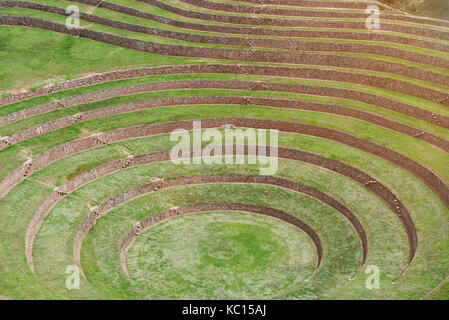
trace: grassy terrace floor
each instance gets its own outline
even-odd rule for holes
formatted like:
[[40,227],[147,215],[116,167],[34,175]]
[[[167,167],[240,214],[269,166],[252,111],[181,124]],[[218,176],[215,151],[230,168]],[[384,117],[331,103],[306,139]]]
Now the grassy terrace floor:
[[[152,66],[174,64],[194,63],[195,59],[191,59],[154,55],[150,55],[140,52],[82,39],[77,39],[41,30],[32,30],[14,27],[2,27],[1,40],[2,45],[1,56],[1,86],[2,90],[38,87],[49,82],[76,78],[86,74],[133,67]],[[20,37],[21,41],[14,41]]]
[[[217,36],[224,35],[221,33],[204,30],[195,30],[188,28],[181,28],[169,23],[163,23],[126,14],[100,7],[95,7],[80,3],[58,0],[53,0],[49,1],[43,0],[34,0],[29,2],[41,4],[53,7],[65,9],[69,4],[78,6],[82,12],[108,19],[125,22],[137,25],[165,30],[180,32],[185,32],[190,34],[209,35]],[[348,30],[333,28],[313,28],[313,30],[320,31],[340,31],[349,33],[353,32],[362,33],[369,33],[366,29]],[[380,34],[391,35],[396,35],[407,38],[416,38],[416,36],[403,33],[393,32],[379,31]],[[248,34],[243,35],[247,38],[267,38],[282,39],[282,37],[277,36],[255,36],[248,32]],[[191,21],[191,19],[184,19],[178,15],[174,21],[180,22],[185,21]],[[145,7],[141,8],[139,6],[138,10],[147,13],[154,13]],[[282,28],[273,26],[268,28],[270,29],[288,30],[293,28],[282,27]],[[297,38],[293,37],[288,37],[291,39],[312,40],[302,36]],[[311,30],[311,28],[297,27],[293,30]],[[436,41],[440,43],[447,44],[447,41],[432,39],[432,41]],[[227,37],[236,37],[240,35],[229,33]],[[424,41],[431,39],[424,37],[417,37]],[[205,21],[200,21],[199,25],[203,24]],[[117,1],[117,4],[121,5],[123,4]],[[246,25],[247,29],[252,26]],[[14,1],[23,2],[19,0],[12,0]],[[1,9],[6,11],[6,8]]]

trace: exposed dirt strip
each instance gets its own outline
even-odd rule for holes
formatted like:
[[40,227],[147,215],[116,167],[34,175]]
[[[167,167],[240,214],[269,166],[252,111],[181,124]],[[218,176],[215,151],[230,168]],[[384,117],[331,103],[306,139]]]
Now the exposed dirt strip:
[[[82,87],[96,84],[115,81],[148,76],[187,74],[230,74],[241,75],[283,77],[290,78],[323,80],[344,82],[375,87],[398,92],[448,106],[449,106],[449,94],[443,92],[396,80],[373,75],[367,75],[345,71],[341,71],[301,67],[302,68],[257,66],[214,64],[201,65],[171,66],[141,68],[107,72],[67,81],[37,89],[38,90],[19,93],[6,98],[0,98],[0,106],[18,102],[36,97],[74,88]],[[29,111],[21,111],[16,113],[17,117],[12,114],[7,116],[0,117],[0,126],[17,121],[17,119],[24,119]],[[20,112],[24,113],[21,117]],[[258,85],[259,81],[254,84]]]
[[317,65],[340,67],[352,67],[358,69],[389,73],[425,81],[436,84],[449,86],[449,77],[441,74],[417,68],[366,58],[350,57],[337,55],[318,53],[298,53],[267,51],[252,49],[254,50],[236,50],[192,47],[184,46],[158,44],[145,41],[117,36],[87,29],[67,29],[65,25],[51,22],[39,19],[16,16],[8,16],[0,15],[0,25],[23,26],[42,29],[89,39],[140,51],[156,54],[174,56],[240,61],[253,62],[268,62],[288,64]]
[[[217,36],[199,35],[169,31],[146,27],[121,22],[103,18],[80,12],[80,19],[94,23],[120,29],[172,39],[197,43],[256,48],[285,49],[303,51],[332,52],[339,52],[363,54],[373,54],[393,58],[401,59],[417,63],[423,63],[440,68],[449,69],[449,60],[442,58],[376,44],[346,43],[337,43],[318,41],[306,41],[271,39],[251,39],[231,37]],[[27,2],[21,2],[12,1],[8,2],[0,2],[0,7],[27,8],[56,14],[64,16],[68,16],[65,9]]]
[[170,98],[148,100],[92,110],[70,116],[64,117],[31,127],[18,132],[8,137],[0,138],[0,151],[5,149],[13,145],[50,132],[84,122],[116,115],[141,111],[155,108],[179,106],[216,105],[241,106],[261,106],[273,108],[303,110],[337,115],[349,117],[370,123],[405,134],[428,143],[444,152],[449,153],[449,141],[433,134],[393,120],[367,112],[350,108],[316,103],[312,103],[286,99],[270,98],[255,98],[232,96],[198,96],[194,97]]
[[[277,8],[262,6],[251,6],[225,3],[221,3],[204,0],[177,0],[197,7],[220,11],[238,13],[253,14],[276,15],[281,16],[304,17],[332,18],[355,19],[365,19],[369,16],[364,12],[325,11],[318,11],[294,9]],[[449,28],[449,22],[439,20],[435,20],[422,17],[399,14],[393,14],[380,12],[381,19],[435,25]],[[364,10],[370,5],[376,5],[381,8],[380,4],[372,3],[366,3]]]
[[188,214],[193,214],[202,212],[219,211],[237,211],[263,215],[278,219],[292,225],[301,230],[309,237],[314,245],[317,255],[315,273],[319,267],[322,257],[322,246],[321,241],[317,233],[308,225],[297,218],[283,211],[268,207],[259,205],[254,205],[238,203],[211,203],[207,204],[201,204],[183,207],[178,209],[170,210],[148,218],[138,223],[136,227],[131,230],[121,244],[120,256],[120,260],[123,270],[129,279],[130,278],[126,264],[126,260],[127,252],[134,242],[137,236],[142,232],[164,221],[177,216]]
[[[292,19],[267,18],[259,17],[243,16],[223,15],[186,10],[155,0],[135,0],[174,14],[188,18],[197,19],[207,21],[220,22],[234,24],[258,26],[285,27],[299,27],[322,28],[355,29],[366,30],[365,19],[361,22],[321,20],[309,19],[304,20]],[[425,28],[418,26],[410,26],[394,23],[388,23],[382,20],[381,27],[381,31],[388,31],[404,33],[442,40],[449,40],[449,32],[435,29]],[[97,4],[103,0],[97,0]],[[79,0],[80,3],[86,0]]]

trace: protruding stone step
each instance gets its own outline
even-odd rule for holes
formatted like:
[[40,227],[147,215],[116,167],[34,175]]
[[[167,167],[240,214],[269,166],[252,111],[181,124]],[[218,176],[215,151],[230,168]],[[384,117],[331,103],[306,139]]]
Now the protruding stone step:
[[366,182],[362,185],[366,186],[377,183],[377,181],[375,180],[370,180]]
[[122,169],[125,169],[129,167],[134,159],[133,155],[132,157],[131,155],[130,157],[128,157],[122,166]]
[[25,162],[25,166],[26,166],[25,172],[23,176],[25,177],[28,176],[29,173],[32,165],[32,161],[31,160],[27,160],[29,161]]
[[3,136],[5,137],[0,137],[0,147],[1,149],[11,146],[11,142],[9,140],[10,137],[8,136]]
[[96,8],[98,8],[102,6],[104,2],[104,0],[101,0],[96,6]]
[[109,144],[105,141],[101,139],[102,134],[96,134],[92,136],[97,142],[98,143],[101,145],[105,145]]

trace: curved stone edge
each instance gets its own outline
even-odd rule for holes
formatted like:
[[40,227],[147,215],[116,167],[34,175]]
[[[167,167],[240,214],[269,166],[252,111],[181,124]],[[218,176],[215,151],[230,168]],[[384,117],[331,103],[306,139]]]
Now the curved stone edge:
[[[149,83],[102,90],[61,99],[48,103],[28,108],[2,116],[0,116],[0,126],[4,126],[38,115],[83,104],[124,96],[156,91],[163,91],[189,89],[230,89],[252,91],[270,91],[295,93],[338,98],[370,104],[384,109],[389,110],[409,116],[449,129],[449,118],[443,115],[438,114],[404,103],[378,95],[363,92],[352,89],[346,89],[299,84],[266,82],[260,81],[253,82],[237,80],[189,80],[185,81],[176,81]],[[438,97],[438,103],[449,104],[449,95],[441,93],[434,92],[435,97]]]
[[[188,29],[221,33],[249,35],[271,36],[284,37],[308,37],[343,38],[357,40],[368,40],[379,41],[387,39],[394,42],[398,41],[403,44],[413,44],[419,46],[417,39],[395,35],[391,35],[371,33],[368,34],[348,32],[349,28],[342,32],[337,30],[341,28],[322,32],[313,30],[287,30],[263,29],[243,27],[208,25],[177,20],[155,15],[128,7],[110,3],[105,1],[101,2],[97,0],[74,0],[72,1],[94,6],[100,6],[113,11],[146,19],[181,28]],[[430,46],[429,48],[436,48],[438,44],[433,44],[429,41],[424,40],[425,47]],[[448,47],[444,45],[437,48],[446,48]],[[367,27],[363,26],[364,31]],[[443,20],[437,20],[439,23]]]
[[372,1],[368,2],[356,1],[333,1],[335,2],[312,0],[239,0],[239,2],[244,2],[261,5],[263,4],[270,5],[288,6],[311,7],[319,7],[328,8],[331,4],[332,8],[349,9],[366,9],[366,4],[379,4],[378,2]]
[[[240,118],[222,118],[220,119],[202,119],[202,128],[215,128],[230,124],[236,127],[245,127],[259,129],[276,129],[282,132],[304,134],[330,140],[350,146],[375,155],[407,170],[419,178],[433,190],[449,208],[449,189],[443,181],[429,169],[403,155],[380,145],[360,139],[345,133],[330,129],[307,125],[271,120]],[[74,153],[123,140],[167,133],[171,132],[176,129],[192,130],[192,122],[187,120],[158,124],[134,126],[112,131],[73,141],[47,151],[26,163],[9,174],[0,184],[0,194],[2,198],[16,185],[28,176],[46,166],[50,163]],[[413,248],[417,248],[417,233],[409,234],[409,239]],[[404,218],[402,212],[397,214],[414,226],[410,215],[407,210]],[[395,210],[397,213],[400,208],[395,206]]]

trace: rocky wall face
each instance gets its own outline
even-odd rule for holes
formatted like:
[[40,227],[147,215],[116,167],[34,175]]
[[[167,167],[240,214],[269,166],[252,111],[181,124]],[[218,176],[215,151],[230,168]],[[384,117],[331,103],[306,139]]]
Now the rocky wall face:
[[[287,5],[305,7],[328,7],[329,3],[326,1],[313,1],[313,2],[306,0],[243,0],[246,2],[255,4],[276,5]],[[366,3],[356,2],[343,1],[341,2],[337,2],[331,5],[335,8],[358,9],[366,9]]]
[[[1,150],[15,144],[49,132],[82,122],[121,114],[162,107],[185,105],[206,105],[215,104],[253,106],[253,105],[289,109],[306,110],[350,117],[378,125],[416,138],[427,142],[449,153],[449,142],[428,132],[367,112],[355,109],[316,103],[306,103],[301,101],[281,99],[240,97],[232,96],[228,97],[218,96],[198,96],[194,97],[171,98],[157,99],[97,109],[47,122],[24,130],[7,137],[3,137],[3,143],[0,147]],[[334,96],[344,98],[350,97],[353,91],[340,89],[303,86],[299,85],[264,83],[256,83],[233,81],[205,81],[177,82],[147,84],[98,92],[92,95],[78,96],[72,99],[71,103],[78,104],[77,97],[82,103],[119,95],[163,89],[202,88],[222,88],[240,90],[279,91],[298,93],[307,93],[315,95]],[[444,127],[449,128],[449,119],[415,107],[400,103],[394,104],[388,99],[364,93],[354,92],[359,101],[388,108],[400,113]],[[68,104],[67,100],[63,102],[64,106]],[[43,105],[46,111],[47,105]],[[100,93],[104,93],[103,97]]]

